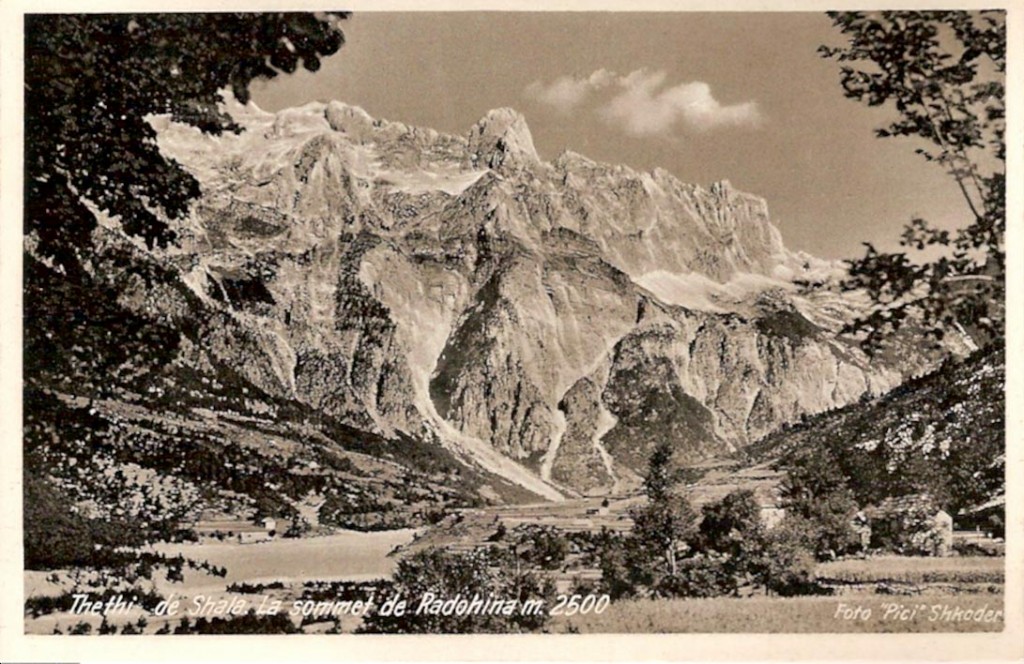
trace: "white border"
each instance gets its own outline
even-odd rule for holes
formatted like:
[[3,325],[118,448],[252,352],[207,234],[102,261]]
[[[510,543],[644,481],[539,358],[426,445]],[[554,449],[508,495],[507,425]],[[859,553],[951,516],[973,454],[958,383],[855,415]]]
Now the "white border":
[[[353,0],[349,1],[187,0],[171,5],[151,1],[3,0],[0,6],[0,250],[0,405],[0,440],[4,452],[0,466],[0,661],[174,661],[215,660],[243,661],[376,660],[397,661],[604,660],[867,660],[1024,661],[1024,588],[1022,578],[1024,519],[1022,487],[1024,464],[1024,356],[1021,333],[1024,328],[1024,213],[1024,129],[1021,122],[1024,97],[1024,5],[1008,0],[993,2],[965,0],[831,2],[758,0],[692,0],[688,2],[602,0],[587,3],[570,0],[501,2],[494,0]],[[1000,634],[761,635],[752,634],[678,635],[315,636],[130,636],[51,637],[23,635],[21,448],[21,310],[23,93],[22,76],[22,15],[26,12],[300,10],[341,8],[357,11],[822,11],[826,9],[999,8],[1008,9],[1007,166],[1008,171],[1007,434],[1007,522],[1006,631]]]

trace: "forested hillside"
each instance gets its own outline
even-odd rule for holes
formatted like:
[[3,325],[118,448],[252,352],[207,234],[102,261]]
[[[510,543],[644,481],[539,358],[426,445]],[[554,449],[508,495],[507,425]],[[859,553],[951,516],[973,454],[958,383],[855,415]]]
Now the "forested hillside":
[[777,458],[780,466],[808,465],[815,460],[838,464],[860,506],[879,502],[886,497],[928,492],[952,514],[1003,494],[1005,487],[1005,347],[997,346],[979,351],[964,359],[948,359],[938,370],[903,384],[883,396],[803,419],[800,423],[778,430],[750,448],[749,453],[757,459]]

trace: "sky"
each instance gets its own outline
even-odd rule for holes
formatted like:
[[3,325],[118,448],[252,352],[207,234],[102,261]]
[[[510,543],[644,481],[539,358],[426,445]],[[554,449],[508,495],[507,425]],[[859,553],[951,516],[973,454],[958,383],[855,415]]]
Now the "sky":
[[904,223],[918,215],[945,229],[967,224],[970,213],[951,177],[913,152],[915,139],[878,139],[872,132],[894,116],[895,110],[866,107],[842,96],[837,63],[820,58],[815,49],[823,43],[839,45],[842,38],[822,13],[569,13],[528,12],[364,13],[343,22],[347,44],[315,73],[301,72],[252,85],[253,100],[267,111],[334,99],[360,106],[374,116],[462,135],[490,109],[508,106],[524,114],[542,159],[551,160],[566,148],[600,161],[625,164],[642,171],[662,167],[683,181],[704,185],[726,178],[738,189],[764,197],[788,247],[826,258],[850,258],[863,253],[863,241],[892,250]]

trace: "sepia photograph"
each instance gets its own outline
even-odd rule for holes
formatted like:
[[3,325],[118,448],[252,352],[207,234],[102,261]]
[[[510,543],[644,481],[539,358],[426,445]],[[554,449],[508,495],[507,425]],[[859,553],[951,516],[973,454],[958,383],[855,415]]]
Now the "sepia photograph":
[[4,337],[4,352],[20,354],[21,440],[5,440],[17,498],[19,576],[21,635],[69,646],[103,636],[276,635],[502,635],[1004,633],[1021,597],[1009,590],[1008,471],[1007,400],[1007,265],[1007,188],[1007,90],[1007,8],[809,11],[154,11],[32,11],[18,14],[21,67],[23,149],[3,148],[21,178],[21,241],[2,258],[20,262],[20,350]]

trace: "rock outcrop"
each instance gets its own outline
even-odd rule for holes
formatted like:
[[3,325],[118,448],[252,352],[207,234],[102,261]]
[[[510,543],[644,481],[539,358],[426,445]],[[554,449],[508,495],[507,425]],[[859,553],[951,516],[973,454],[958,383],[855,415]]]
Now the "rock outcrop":
[[544,496],[620,490],[634,483],[654,442],[668,438],[683,458],[693,461],[743,447],[786,422],[888,389],[924,360],[910,352],[897,363],[871,361],[836,333],[857,303],[833,292],[798,287],[836,269],[823,261],[787,250],[763,200],[720,182],[707,188],[682,183],[664,170],[643,173],[565,153],[549,164],[539,158],[523,116],[506,108],[490,112],[462,138],[372,118],[360,109],[332,101],[268,115],[251,106],[235,111],[247,130],[237,137],[212,138],[158,119],[161,148],[194,172],[203,184],[204,197],[178,231],[184,241],[165,260],[188,265],[187,283],[203,301],[219,301],[224,325],[211,325],[210,344],[268,393],[286,395],[370,432],[416,436],[445,446],[464,459]]

